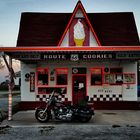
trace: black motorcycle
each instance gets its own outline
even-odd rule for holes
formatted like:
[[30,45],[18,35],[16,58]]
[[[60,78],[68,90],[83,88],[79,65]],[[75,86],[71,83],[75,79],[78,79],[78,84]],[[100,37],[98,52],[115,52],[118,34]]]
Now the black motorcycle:
[[[92,117],[93,114],[94,116],[94,110],[90,107],[86,105],[83,106],[79,105],[75,106],[69,105],[67,105],[62,102],[58,101],[58,99],[57,97],[63,93],[59,92],[59,93],[54,91],[51,94],[51,95],[46,104],[46,106],[45,108],[41,107],[36,108],[35,115],[36,119],[40,122],[46,122],[50,120],[51,119],[53,119],[65,121],[73,121],[77,120],[81,122],[88,122]],[[87,99],[88,101],[88,98]]]

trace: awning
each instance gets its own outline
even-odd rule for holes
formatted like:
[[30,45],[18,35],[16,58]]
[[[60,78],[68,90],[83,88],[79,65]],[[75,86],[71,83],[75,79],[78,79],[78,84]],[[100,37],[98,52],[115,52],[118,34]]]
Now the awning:
[[52,61],[59,60],[61,61],[66,60],[74,61],[83,60],[125,60],[139,60],[140,58],[140,46],[109,46],[107,47],[101,46],[97,47],[4,47],[0,48],[0,52],[4,52],[4,54],[8,55],[12,58],[22,61],[43,61],[54,60]]

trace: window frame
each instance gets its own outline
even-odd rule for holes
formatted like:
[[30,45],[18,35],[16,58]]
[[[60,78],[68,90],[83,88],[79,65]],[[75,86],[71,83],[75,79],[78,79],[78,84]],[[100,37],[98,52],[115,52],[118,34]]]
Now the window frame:
[[[68,85],[68,68],[56,68],[56,86],[67,86]],[[63,74],[66,74],[66,84],[58,84],[58,75],[59,75],[59,72],[58,72],[59,70],[66,70],[66,73],[63,73]],[[62,73],[61,73],[62,74]]]
[[[102,86],[104,84],[103,81],[103,68],[101,67],[96,67],[94,68],[90,68],[90,85],[93,86]],[[102,84],[97,84],[93,85],[92,82],[92,70],[96,70],[94,69],[100,69],[101,71],[101,77],[102,75],[101,80],[102,78],[101,83]]]
[[[38,96],[40,94],[44,95],[53,93],[51,92],[53,91],[61,88],[65,88],[66,90],[66,92],[62,94],[67,94],[67,86],[49,86],[47,87],[38,87]],[[48,89],[49,90],[52,89],[49,93]]]
[[[36,71],[37,75],[36,76],[36,83],[37,87],[44,87],[49,86],[49,68],[37,68]],[[38,74],[40,70],[46,70],[48,75],[47,81],[48,79],[48,84],[42,85],[44,84],[38,84]]]

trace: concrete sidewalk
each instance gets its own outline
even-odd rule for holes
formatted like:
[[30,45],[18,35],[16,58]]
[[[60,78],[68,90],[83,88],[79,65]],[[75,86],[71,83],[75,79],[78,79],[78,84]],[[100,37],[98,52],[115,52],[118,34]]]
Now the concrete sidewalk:
[[[99,110],[95,111],[95,116],[93,116],[92,120],[86,124],[91,125],[140,125],[140,111],[136,110]],[[4,120],[1,125],[8,125],[13,127],[14,126],[38,126],[55,125],[60,125],[73,124],[73,125],[78,123],[79,124],[83,124],[78,122],[66,122],[51,120],[49,122],[45,123],[40,123],[36,120],[34,115],[35,113],[35,111],[20,111],[13,115],[13,119],[12,121]]]

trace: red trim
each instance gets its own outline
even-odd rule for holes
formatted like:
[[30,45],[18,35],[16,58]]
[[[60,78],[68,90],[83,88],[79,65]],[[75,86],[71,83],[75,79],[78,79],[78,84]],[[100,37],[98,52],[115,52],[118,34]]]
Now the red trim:
[[[55,88],[66,88],[66,93],[62,93],[64,94],[67,94],[67,86],[62,86],[64,85],[60,86],[62,85],[58,86],[50,86],[42,87],[38,87],[38,89],[44,88],[42,89],[46,88],[44,89]],[[49,93],[48,93],[44,92],[46,93],[40,92],[36,93],[40,95],[41,94],[45,95],[46,94],[51,94]]]
[[58,75],[59,72],[57,71],[62,70],[67,70],[62,74],[66,74],[64,73],[68,74],[68,68],[56,68],[56,72]]
[[72,23],[72,19],[73,20],[76,13],[79,8],[81,9],[84,15],[85,19],[86,19],[89,26],[97,42],[100,47],[101,45],[101,44],[92,26],[88,18],[85,10],[81,2],[82,1],[78,1],[78,2],[74,10],[69,22],[60,40],[58,44],[58,46],[60,46],[69,28],[71,23]]
[[111,46],[105,47],[107,46],[97,47],[98,46],[94,47],[95,46],[91,47],[75,47],[77,48],[73,47],[55,47],[57,46],[51,47],[47,47],[49,46],[44,47],[40,46],[39,48],[39,46],[35,47],[37,46],[33,46],[31,47],[2,47],[1,46],[0,51],[9,52],[7,53],[12,52],[37,52],[35,51],[40,52],[48,51],[47,52],[63,51],[61,52],[66,51],[140,51],[140,46],[120,46],[122,47],[118,46]]
[[73,83],[73,77],[76,76],[85,76],[86,78],[86,96],[88,96],[88,88],[87,84],[88,86],[87,79],[87,74],[72,74],[72,85],[71,83],[72,87],[72,103],[74,98]]
[[[65,86],[68,85],[68,68],[56,68],[56,84],[57,86]],[[60,85],[57,83],[57,75],[61,73],[58,72],[59,70],[66,70],[66,72],[63,73],[63,74],[67,74],[67,84],[66,85]],[[62,73],[61,74],[62,74]]]

